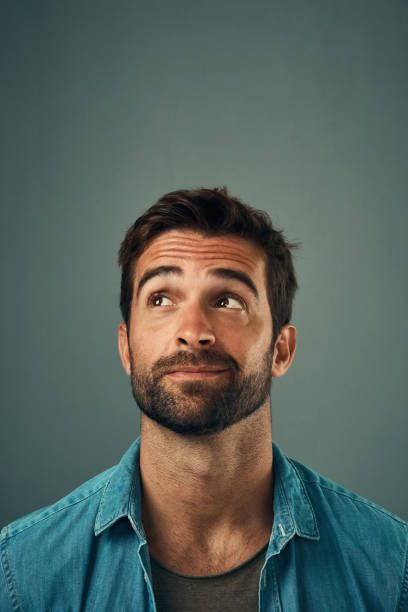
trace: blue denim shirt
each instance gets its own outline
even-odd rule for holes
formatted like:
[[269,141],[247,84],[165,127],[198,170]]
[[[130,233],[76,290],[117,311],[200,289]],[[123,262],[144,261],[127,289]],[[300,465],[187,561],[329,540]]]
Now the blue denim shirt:
[[[286,457],[277,444],[273,442],[274,502],[274,523],[259,581],[259,612],[375,612],[408,611],[408,573],[407,562],[408,524],[390,512],[327,479],[296,461]],[[148,548],[141,518],[141,488],[139,466],[140,436],[130,447],[119,464],[93,478],[56,503],[36,511],[5,526],[1,532],[0,611],[34,611],[155,612],[155,604]]]

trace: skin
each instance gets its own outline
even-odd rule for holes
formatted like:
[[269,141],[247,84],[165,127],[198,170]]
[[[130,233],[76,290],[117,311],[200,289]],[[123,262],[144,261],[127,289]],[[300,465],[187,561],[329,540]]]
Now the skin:
[[[211,421],[213,405],[233,381],[263,381],[284,375],[292,363],[296,347],[296,329],[290,322],[282,328],[272,349],[272,321],[265,284],[265,254],[256,244],[236,236],[207,237],[192,231],[171,230],[157,236],[142,254],[136,264],[129,330],[122,321],[118,333],[119,352],[124,369],[131,378],[133,391],[142,393],[154,374],[154,385],[171,401],[169,411],[175,424],[187,430],[177,431],[155,419],[142,409],[140,463],[142,486],[142,518],[150,553],[167,568],[179,573],[198,576],[225,572],[246,561],[268,542],[273,524],[273,465],[269,394],[247,415],[238,400],[230,408],[232,423],[204,428]],[[210,271],[220,267],[245,272],[257,287],[258,299],[240,280],[215,278]],[[184,275],[156,276],[147,281],[137,296],[138,283],[147,269],[165,265],[180,266]],[[167,374],[169,368],[200,365],[226,368],[219,374]]]

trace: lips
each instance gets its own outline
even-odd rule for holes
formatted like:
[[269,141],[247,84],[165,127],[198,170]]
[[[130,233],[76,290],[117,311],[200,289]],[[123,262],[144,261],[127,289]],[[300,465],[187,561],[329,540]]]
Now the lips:
[[179,366],[179,369],[174,369],[166,373],[166,375],[173,379],[180,380],[198,380],[211,379],[216,378],[228,370],[225,369],[205,367],[197,367]]
[[225,370],[225,368],[216,367],[196,366],[197,367],[191,366],[179,366],[167,372],[167,374],[170,374],[178,372],[199,373],[206,372],[213,373],[217,373]]

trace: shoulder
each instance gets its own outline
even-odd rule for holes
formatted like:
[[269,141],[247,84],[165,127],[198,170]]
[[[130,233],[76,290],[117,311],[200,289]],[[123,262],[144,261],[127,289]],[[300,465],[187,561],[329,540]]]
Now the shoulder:
[[350,533],[357,530],[361,533],[366,529],[368,534],[381,536],[386,538],[392,534],[404,544],[408,543],[408,523],[394,513],[337,483],[325,476],[315,471],[292,458],[287,458],[297,473],[311,500],[315,512],[320,515],[320,524],[323,519],[332,526],[344,527]]
[[89,566],[94,540],[94,528],[96,518],[103,494],[115,470],[116,465],[90,479],[59,500],[22,517],[3,527],[0,534],[0,610],[27,610],[64,609],[54,602],[62,600],[65,607],[67,594],[72,583],[81,584],[85,568]]
[[362,592],[373,593],[380,593],[384,600],[395,602],[395,592],[399,603],[398,610],[405,610],[408,603],[408,523],[394,513],[339,484],[293,459],[288,458],[291,465],[297,474],[305,495],[309,498],[318,527],[322,554],[323,566],[334,565],[336,573],[341,573],[341,567],[347,568],[346,576],[351,576]]
[[69,523],[75,520],[78,514],[81,514],[82,521],[88,515],[91,520],[95,520],[95,514],[98,508],[100,497],[106,485],[117,466],[113,466],[90,479],[79,486],[62,498],[55,502],[32,512],[15,520],[7,525],[1,530],[0,537],[1,542],[8,541],[16,538],[21,539],[39,534],[44,530],[49,531],[51,526],[55,526],[56,524]]

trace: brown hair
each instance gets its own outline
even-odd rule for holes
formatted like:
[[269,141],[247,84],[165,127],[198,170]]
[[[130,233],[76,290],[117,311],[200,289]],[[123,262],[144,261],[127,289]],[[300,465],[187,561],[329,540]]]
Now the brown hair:
[[292,259],[291,249],[299,248],[300,243],[290,243],[286,241],[282,231],[275,229],[269,216],[266,212],[254,208],[231,196],[225,186],[213,189],[203,188],[188,190],[178,190],[165,194],[152,206],[138,218],[128,230],[119,250],[118,261],[122,271],[120,298],[120,309],[129,333],[129,325],[135,266],[137,260],[153,239],[163,232],[173,229],[188,229],[200,232],[207,236],[232,235],[244,238],[263,248],[266,256],[266,287],[273,325],[273,346],[282,326],[291,320],[294,295],[298,287]]

